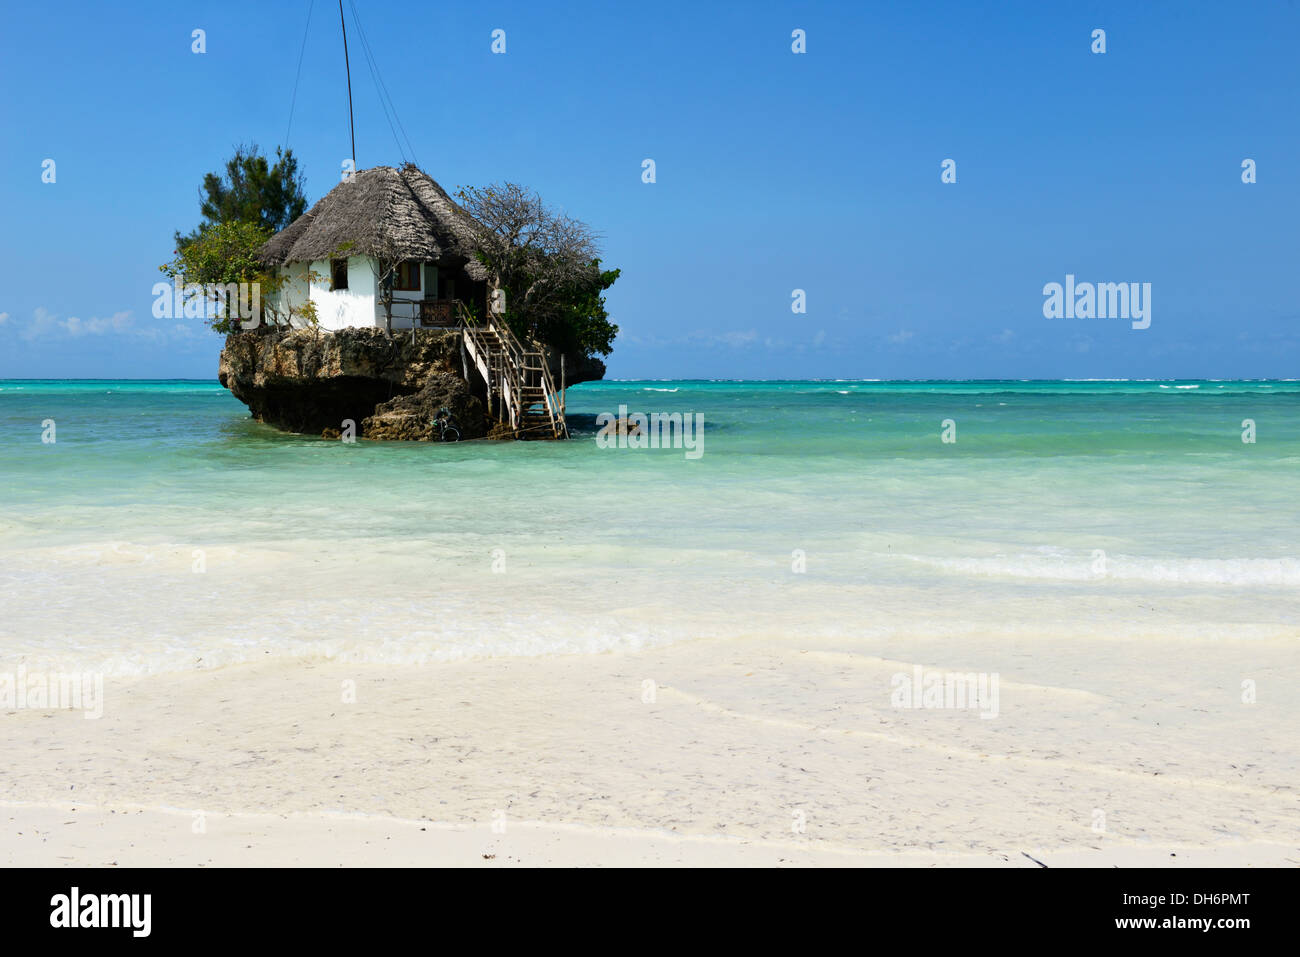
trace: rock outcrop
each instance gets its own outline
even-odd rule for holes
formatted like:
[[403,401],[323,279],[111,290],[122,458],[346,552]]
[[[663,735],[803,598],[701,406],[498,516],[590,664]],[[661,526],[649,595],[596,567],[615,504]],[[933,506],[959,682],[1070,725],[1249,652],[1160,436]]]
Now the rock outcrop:
[[338,432],[349,419],[358,425],[358,437],[367,437],[367,422],[373,423],[377,438],[429,438],[412,424],[399,429],[392,418],[377,417],[380,408],[427,390],[423,404],[437,402],[433,414],[444,406],[454,411],[466,439],[483,435],[488,429],[483,403],[473,395],[470,384],[461,377],[460,334],[454,331],[422,331],[413,344],[409,335],[388,335],[379,329],[346,329],[331,333],[305,329],[283,331],[239,331],[228,336],[220,358],[219,381],[249,407],[254,418],[288,431],[317,434]]
[[[349,418],[356,424],[358,438],[435,441],[440,437],[434,421],[440,409],[449,409],[464,439],[483,437],[498,425],[487,414],[485,387],[474,372],[471,382],[463,378],[460,331],[421,330],[413,343],[409,332],[390,335],[376,328],[352,328],[333,332],[306,329],[238,331],[228,336],[220,358],[219,381],[246,405],[255,419],[295,433],[338,435]],[[598,359],[566,361],[567,384],[601,378],[606,370]]]
[[489,424],[482,401],[471,393],[465,380],[452,373],[439,373],[432,376],[419,391],[383,402],[376,407],[373,414],[361,422],[360,435],[370,439],[438,441],[442,436],[434,421],[442,409],[449,411],[462,439],[481,437],[487,433]]

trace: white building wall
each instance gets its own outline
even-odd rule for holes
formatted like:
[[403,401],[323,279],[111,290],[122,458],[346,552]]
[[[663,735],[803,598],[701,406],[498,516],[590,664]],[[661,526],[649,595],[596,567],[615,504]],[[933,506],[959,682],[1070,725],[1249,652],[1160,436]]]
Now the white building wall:
[[[379,295],[377,264],[367,256],[355,256],[348,259],[348,289],[331,290],[331,264],[326,260],[304,263],[293,263],[280,269],[286,270],[289,278],[275,298],[274,307],[283,323],[288,311],[292,310],[294,326],[302,326],[301,309],[308,297],[315,303],[320,328],[329,332],[349,327],[385,328],[385,310]],[[440,289],[437,266],[423,263],[418,272],[421,288],[413,290],[393,290],[392,325],[394,329],[410,329],[418,316],[419,300],[435,299],[454,288],[449,282],[447,290]]]
[[374,266],[369,257],[356,256],[348,258],[348,289],[331,291],[331,267],[329,261],[315,261],[310,266],[315,275],[311,284],[311,297],[316,306],[320,327],[328,332],[350,327],[370,327],[375,325],[376,275]]
[[[344,290],[331,290],[331,262],[293,263],[281,268],[287,273],[288,279],[278,292],[274,306],[282,323],[291,315],[295,328],[305,325],[300,310],[309,297],[315,303],[320,329],[334,331],[349,327],[370,327],[375,325],[376,277],[372,262],[368,257],[356,256],[348,259],[348,288]],[[378,324],[382,327],[382,309]]]
[[304,263],[293,263],[280,267],[280,277],[288,277],[273,296],[268,297],[267,306],[276,313],[275,320],[282,324],[291,317],[296,324],[298,320],[298,311],[306,301],[309,293],[307,278],[308,266]]

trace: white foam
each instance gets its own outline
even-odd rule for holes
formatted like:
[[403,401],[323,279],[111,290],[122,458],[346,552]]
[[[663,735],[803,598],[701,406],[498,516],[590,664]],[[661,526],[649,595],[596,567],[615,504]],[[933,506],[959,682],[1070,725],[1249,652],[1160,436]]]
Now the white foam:
[[1119,555],[1107,556],[1098,572],[1090,552],[1074,556],[1035,554],[1001,555],[986,557],[941,558],[905,554],[898,557],[957,574],[964,575],[1061,581],[1092,581],[1106,579],[1160,583],[1245,586],[1300,586],[1300,558],[1165,558]]

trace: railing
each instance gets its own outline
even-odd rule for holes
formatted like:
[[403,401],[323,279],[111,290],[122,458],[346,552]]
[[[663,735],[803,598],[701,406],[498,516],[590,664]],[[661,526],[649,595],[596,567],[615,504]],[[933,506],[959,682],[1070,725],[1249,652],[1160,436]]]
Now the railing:
[[432,299],[402,298],[394,296],[389,305],[392,319],[401,319],[409,321],[413,327],[434,328],[456,328],[460,323],[460,310],[464,303],[457,299]]
[[499,396],[496,412],[500,418],[502,411],[512,427],[517,427],[518,417],[514,395],[517,391],[510,388],[506,380],[507,370],[503,369],[500,354],[495,352],[484,330],[475,324],[468,315],[462,315],[462,325],[466,351],[486,384],[489,407],[493,402],[494,396]]
[[544,352],[538,351],[525,351],[510,330],[503,322],[496,330],[513,358],[522,378],[521,387],[540,392],[543,405],[548,417],[553,436],[557,438],[567,437],[567,431],[562,414],[554,401],[555,389]]
[[555,401],[555,387],[543,352],[525,350],[507,326],[489,319],[485,326],[480,325],[462,304],[457,303],[457,312],[466,343],[466,350],[487,385],[489,402],[498,394],[510,426],[517,431],[523,426],[525,413],[529,406],[540,400],[546,413],[552,434],[556,438],[567,438],[567,428],[562,411]]
[[544,401],[552,426],[556,438],[568,438],[567,425],[563,411],[559,406],[555,398],[557,394],[544,349],[539,355],[541,359],[541,375]]

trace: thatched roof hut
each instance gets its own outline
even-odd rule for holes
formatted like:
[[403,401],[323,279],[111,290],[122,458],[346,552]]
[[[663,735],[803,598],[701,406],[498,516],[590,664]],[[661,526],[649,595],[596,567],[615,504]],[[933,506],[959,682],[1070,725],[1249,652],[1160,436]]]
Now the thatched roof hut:
[[274,236],[260,249],[260,259],[269,266],[325,260],[341,255],[366,256],[380,262],[457,262],[474,281],[487,279],[487,271],[474,257],[474,238],[479,224],[428,175],[410,163],[398,168],[383,166],[360,170],[336,186],[305,213]]

